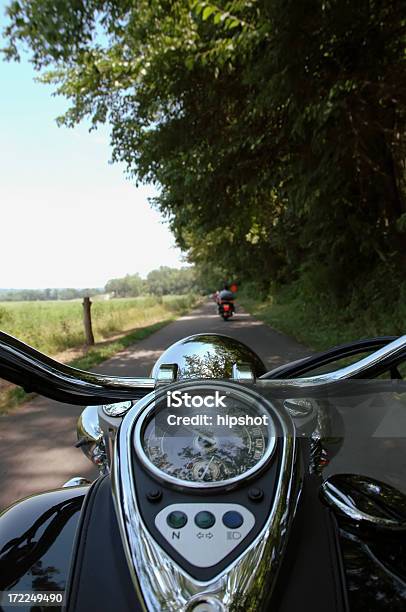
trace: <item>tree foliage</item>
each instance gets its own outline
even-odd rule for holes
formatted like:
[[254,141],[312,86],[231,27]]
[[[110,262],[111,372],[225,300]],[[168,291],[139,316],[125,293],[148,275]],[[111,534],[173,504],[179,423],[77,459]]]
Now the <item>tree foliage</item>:
[[94,296],[107,293],[119,298],[144,296],[150,294],[158,296],[169,295],[178,295],[201,292],[205,288],[201,283],[194,267],[172,268],[162,265],[160,268],[153,270],[148,274],[146,279],[141,278],[138,273],[118,278],[110,279],[103,288],[81,289],[69,288],[25,289],[0,289],[0,301],[38,301],[79,299],[85,296]]
[[22,44],[30,48],[32,60],[45,81],[56,83],[58,92],[71,100],[70,110],[58,121],[71,126],[89,116],[94,126],[107,121],[112,125],[113,160],[123,161],[134,180],[153,182],[162,188],[154,204],[166,215],[177,241],[203,272],[209,270],[269,287],[270,281],[289,282],[301,277],[327,295],[348,296],[371,274],[397,279],[406,269],[405,138],[406,79],[405,64],[405,13],[403,0],[220,0],[216,2],[173,0],[86,0],[14,0],[9,6],[7,58],[17,60]]
[[198,291],[199,289],[194,268],[192,267],[187,267],[179,269],[162,266],[159,268],[152,271],[147,275],[146,284],[149,293],[160,296],[170,294],[184,294]]
[[141,278],[138,274],[130,275],[126,275],[125,277],[112,279],[108,281],[105,288],[106,292],[112,293],[116,297],[136,297],[140,295],[150,294],[160,296],[172,294],[179,295],[199,291],[200,287],[196,278],[196,273],[194,267],[186,267],[179,269],[163,266],[150,272],[145,280]]
[[128,274],[124,277],[111,279],[106,283],[105,290],[108,293],[112,293],[116,297],[136,297],[143,294],[145,291],[145,283],[139,274],[128,275]]

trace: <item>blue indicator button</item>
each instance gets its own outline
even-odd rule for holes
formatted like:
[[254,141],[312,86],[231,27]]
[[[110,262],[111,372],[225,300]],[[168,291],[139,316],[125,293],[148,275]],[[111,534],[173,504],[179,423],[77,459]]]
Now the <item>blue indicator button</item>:
[[235,511],[229,511],[224,514],[222,519],[223,523],[227,528],[234,529],[239,528],[243,523],[243,517],[239,512]]

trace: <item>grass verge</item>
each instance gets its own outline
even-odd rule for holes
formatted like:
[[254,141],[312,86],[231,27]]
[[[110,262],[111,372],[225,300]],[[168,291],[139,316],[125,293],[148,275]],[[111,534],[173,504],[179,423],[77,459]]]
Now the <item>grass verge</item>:
[[239,296],[239,300],[248,312],[278,330],[287,334],[312,349],[321,351],[340,344],[357,340],[363,338],[385,335],[399,335],[404,333],[405,305],[400,302],[393,305],[391,310],[376,301],[364,306],[356,304],[345,307],[340,307],[331,302],[308,299],[298,292],[295,287],[286,287],[264,300],[259,300],[246,296]]

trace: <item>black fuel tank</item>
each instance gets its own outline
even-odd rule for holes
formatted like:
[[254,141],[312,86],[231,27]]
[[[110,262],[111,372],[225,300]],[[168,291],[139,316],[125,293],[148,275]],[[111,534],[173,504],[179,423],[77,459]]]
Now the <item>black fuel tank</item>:
[[[0,514],[0,591],[26,592],[65,591],[74,539],[82,505],[88,490],[88,485],[51,491],[31,496],[13,505]],[[3,599],[1,612],[15,611],[15,607],[9,607]],[[27,609],[31,609],[30,604]]]

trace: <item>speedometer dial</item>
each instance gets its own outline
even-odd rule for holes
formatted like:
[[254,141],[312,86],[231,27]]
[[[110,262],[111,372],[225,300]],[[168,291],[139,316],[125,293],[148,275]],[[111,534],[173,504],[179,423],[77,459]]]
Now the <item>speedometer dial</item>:
[[[232,484],[257,472],[269,459],[276,445],[276,435],[274,423],[267,407],[262,398],[229,388],[220,407],[213,406],[196,409],[184,402],[175,408],[167,405],[166,397],[157,402],[141,416],[136,429],[136,445],[137,453],[149,470],[162,479],[185,486],[204,487],[222,486]],[[212,387],[209,392],[206,387],[202,389],[194,387],[192,397],[200,397],[213,392]]]

